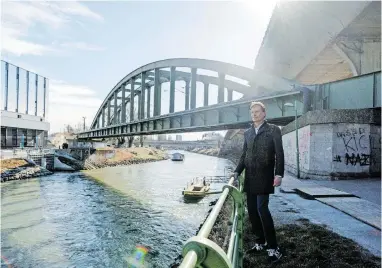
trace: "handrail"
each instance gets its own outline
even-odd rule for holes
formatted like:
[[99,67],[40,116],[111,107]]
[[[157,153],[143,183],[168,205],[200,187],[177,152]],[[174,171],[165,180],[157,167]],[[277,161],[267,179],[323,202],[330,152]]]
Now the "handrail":
[[[197,235],[189,239],[185,244],[183,248],[182,254],[184,258],[179,268],[192,268],[196,267],[213,268],[217,267],[222,268],[241,268],[243,264],[243,260],[242,247],[244,208],[242,193],[243,188],[242,177],[239,180],[239,189],[232,185],[234,181],[234,177],[231,177],[227,185],[223,186],[223,191],[214,207],[199,231]],[[232,229],[228,249],[226,253],[214,242],[208,239],[208,237],[225,202],[228,195],[232,195],[234,204]]]

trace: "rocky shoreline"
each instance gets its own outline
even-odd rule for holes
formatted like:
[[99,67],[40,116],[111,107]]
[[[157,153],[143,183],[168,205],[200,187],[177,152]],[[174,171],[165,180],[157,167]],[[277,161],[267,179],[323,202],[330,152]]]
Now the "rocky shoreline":
[[116,162],[108,163],[103,162],[103,163],[89,161],[85,161],[84,168],[84,170],[88,170],[104,168],[109,167],[115,167],[131,165],[136,164],[141,164],[146,163],[160,161],[165,160],[168,158],[165,158],[161,159],[136,159],[124,160]]
[[[53,174],[53,172],[46,169],[33,163],[32,162],[25,159],[17,159],[20,161],[25,161],[24,165],[14,167],[9,169],[5,168],[4,171],[2,168],[1,177],[1,182],[3,182],[15,180],[20,180],[32,178],[49,175]],[[2,160],[2,166],[7,164],[8,163],[4,162],[8,160]]]
[[86,170],[98,169],[108,167],[124,166],[129,165],[136,164],[140,164],[159,161],[165,160],[169,159],[165,152],[157,149],[147,148],[130,148],[128,149],[115,149],[113,157],[109,158],[105,156],[106,154],[99,151],[90,157],[84,162],[83,169]]
[[[152,162],[154,162],[168,159],[168,157],[164,151],[148,148],[126,148],[122,149],[115,149],[115,156],[108,159],[102,155],[95,156],[91,156],[84,161],[77,160],[70,155],[62,152],[56,156],[61,162],[73,168],[73,171],[97,169],[108,167],[122,166]],[[20,180],[44,176],[53,174],[54,172],[37,165],[31,160],[20,158],[16,158],[14,159],[7,159],[1,160],[1,182],[4,182],[14,180]]]

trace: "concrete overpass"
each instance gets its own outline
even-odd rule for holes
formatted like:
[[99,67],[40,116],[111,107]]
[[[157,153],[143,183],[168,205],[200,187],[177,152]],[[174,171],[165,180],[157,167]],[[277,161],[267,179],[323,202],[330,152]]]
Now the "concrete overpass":
[[367,1],[285,1],[278,4],[273,13],[255,62],[255,69],[288,79],[294,80],[301,84],[308,85],[325,83],[374,72],[381,70],[381,1]]
[[[371,1],[303,1],[286,1],[278,4],[273,13],[255,63],[255,70],[267,72],[280,77],[293,80],[309,89],[313,96],[309,111],[297,120],[297,131],[294,122],[289,124],[282,129],[285,154],[286,169],[304,178],[332,179],[370,177],[380,178],[381,166],[381,122],[380,118],[381,96],[381,2]],[[233,133],[226,133],[228,138]],[[349,147],[350,142],[354,143]]]

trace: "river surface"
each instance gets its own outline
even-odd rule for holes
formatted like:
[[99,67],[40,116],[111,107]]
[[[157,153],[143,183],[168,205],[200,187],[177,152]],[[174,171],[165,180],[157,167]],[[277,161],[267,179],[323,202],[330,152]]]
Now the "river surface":
[[[205,218],[210,207],[209,203],[219,196],[211,195],[196,203],[185,203],[181,192],[188,182],[197,176],[218,176],[227,173],[226,167],[231,166],[230,162],[224,159],[185,152],[185,162],[173,162],[169,160],[121,167],[115,167],[76,173],[55,173],[54,175],[26,180],[1,183],[1,245],[2,265],[7,262],[16,267],[127,267],[126,258],[132,255],[137,245],[142,245],[150,249],[146,257],[146,267],[168,267],[181,251],[183,243],[195,233],[200,224]],[[223,184],[212,184],[212,190],[221,190]]]

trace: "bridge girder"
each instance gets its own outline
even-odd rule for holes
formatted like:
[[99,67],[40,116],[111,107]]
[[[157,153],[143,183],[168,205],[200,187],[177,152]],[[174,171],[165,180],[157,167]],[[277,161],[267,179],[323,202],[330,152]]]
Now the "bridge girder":
[[[253,98],[245,98],[225,103],[217,104],[186,111],[172,113],[164,115],[147,118],[91,130],[79,134],[78,138],[84,140],[92,140],[102,138],[107,138],[125,136],[145,135],[169,133],[175,133],[222,130],[248,127],[251,120],[249,110],[249,106]],[[303,92],[299,91],[293,91],[291,92],[255,99],[263,102],[267,108],[267,120],[278,125],[285,125],[294,120],[294,111],[283,104],[297,100],[302,104]],[[298,105],[298,114],[301,115],[303,111],[303,105]]]

